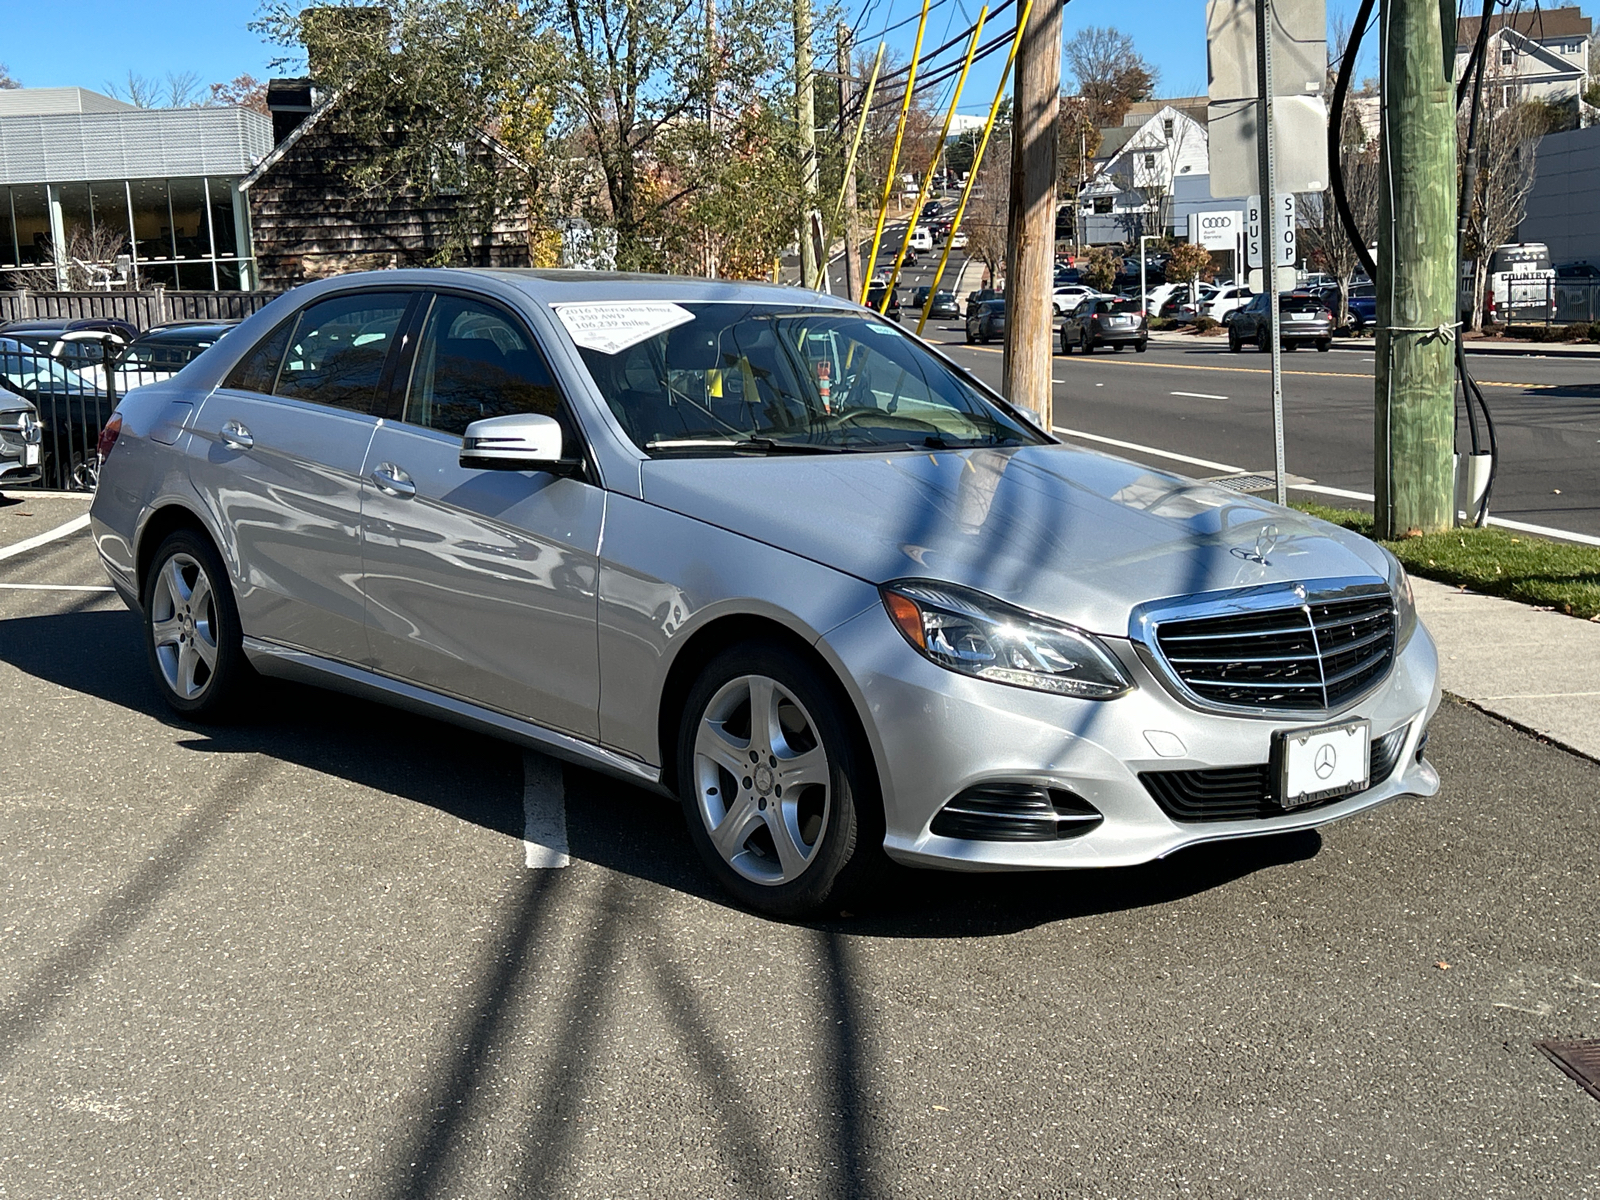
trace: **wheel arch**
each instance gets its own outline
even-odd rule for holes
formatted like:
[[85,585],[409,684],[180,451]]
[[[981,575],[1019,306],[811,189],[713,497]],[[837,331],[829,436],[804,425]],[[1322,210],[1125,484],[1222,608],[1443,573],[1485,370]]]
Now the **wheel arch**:
[[198,511],[180,501],[174,500],[155,506],[141,522],[136,534],[134,551],[135,583],[142,603],[147,575],[156,552],[169,535],[181,529],[190,529],[206,537],[217,550],[225,566],[229,565],[228,557],[215,533]]
[[814,666],[828,684],[857,741],[860,760],[872,773],[873,807],[876,820],[884,820],[881,775],[876,743],[869,735],[856,697],[841,675],[838,665],[802,634],[773,617],[748,613],[733,613],[711,619],[691,634],[674,656],[664,681],[657,710],[657,737],[662,766],[661,784],[674,794],[677,786],[677,741],[685,703],[693,685],[707,665],[722,651],[737,645],[762,642],[783,647]]

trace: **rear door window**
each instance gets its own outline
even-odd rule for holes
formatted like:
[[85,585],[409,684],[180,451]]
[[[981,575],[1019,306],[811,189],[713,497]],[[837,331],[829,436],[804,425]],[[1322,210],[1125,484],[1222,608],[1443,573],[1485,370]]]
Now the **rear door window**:
[[398,293],[360,293],[335,297],[310,305],[301,314],[289,344],[274,390],[276,395],[366,413],[372,412],[384,366],[412,296]]

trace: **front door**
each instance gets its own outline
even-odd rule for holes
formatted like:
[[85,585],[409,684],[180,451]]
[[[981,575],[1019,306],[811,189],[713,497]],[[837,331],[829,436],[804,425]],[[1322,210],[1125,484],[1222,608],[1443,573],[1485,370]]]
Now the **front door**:
[[569,441],[578,437],[534,339],[518,317],[484,300],[440,293],[427,312],[404,397],[401,421],[380,423],[368,451],[362,497],[362,535],[369,638],[378,671],[585,739],[598,737],[597,560],[605,493],[591,482],[542,472],[465,469],[459,465],[462,433],[474,419],[536,411],[561,418]]
[[238,580],[237,601],[246,634],[352,663],[367,659],[359,536],[362,466],[378,420],[373,413],[385,364],[412,296],[402,291],[338,295],[312,304],[267,336],[202,404],[188,449],[191,481],[215,512]]

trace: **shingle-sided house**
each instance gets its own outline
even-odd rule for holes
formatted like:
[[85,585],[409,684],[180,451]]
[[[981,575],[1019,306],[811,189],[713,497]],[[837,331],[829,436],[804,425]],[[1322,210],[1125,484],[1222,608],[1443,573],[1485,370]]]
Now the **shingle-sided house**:
[[[1555,104],[1570,102],[1581,96],[1588,85],[1588,58],[1593,22],[1576,6],[1546,9],[1522,7],[1512,13],[1491,16],[1484,78],[1491,102],[1498,105],[1533,99]],[[1462,16],[1457,25],[1456,67],[1458,76],[1464,70],[1479,31],[1479,18]]]

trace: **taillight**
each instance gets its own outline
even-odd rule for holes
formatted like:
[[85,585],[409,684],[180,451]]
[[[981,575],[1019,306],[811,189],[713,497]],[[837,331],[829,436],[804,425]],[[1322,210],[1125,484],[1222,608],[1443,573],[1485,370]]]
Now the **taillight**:
[[108,457],[118,438],[122,425],[122,416],[118,413],[113,413],[101,431],[98,441],[98,455],[102,462]]

